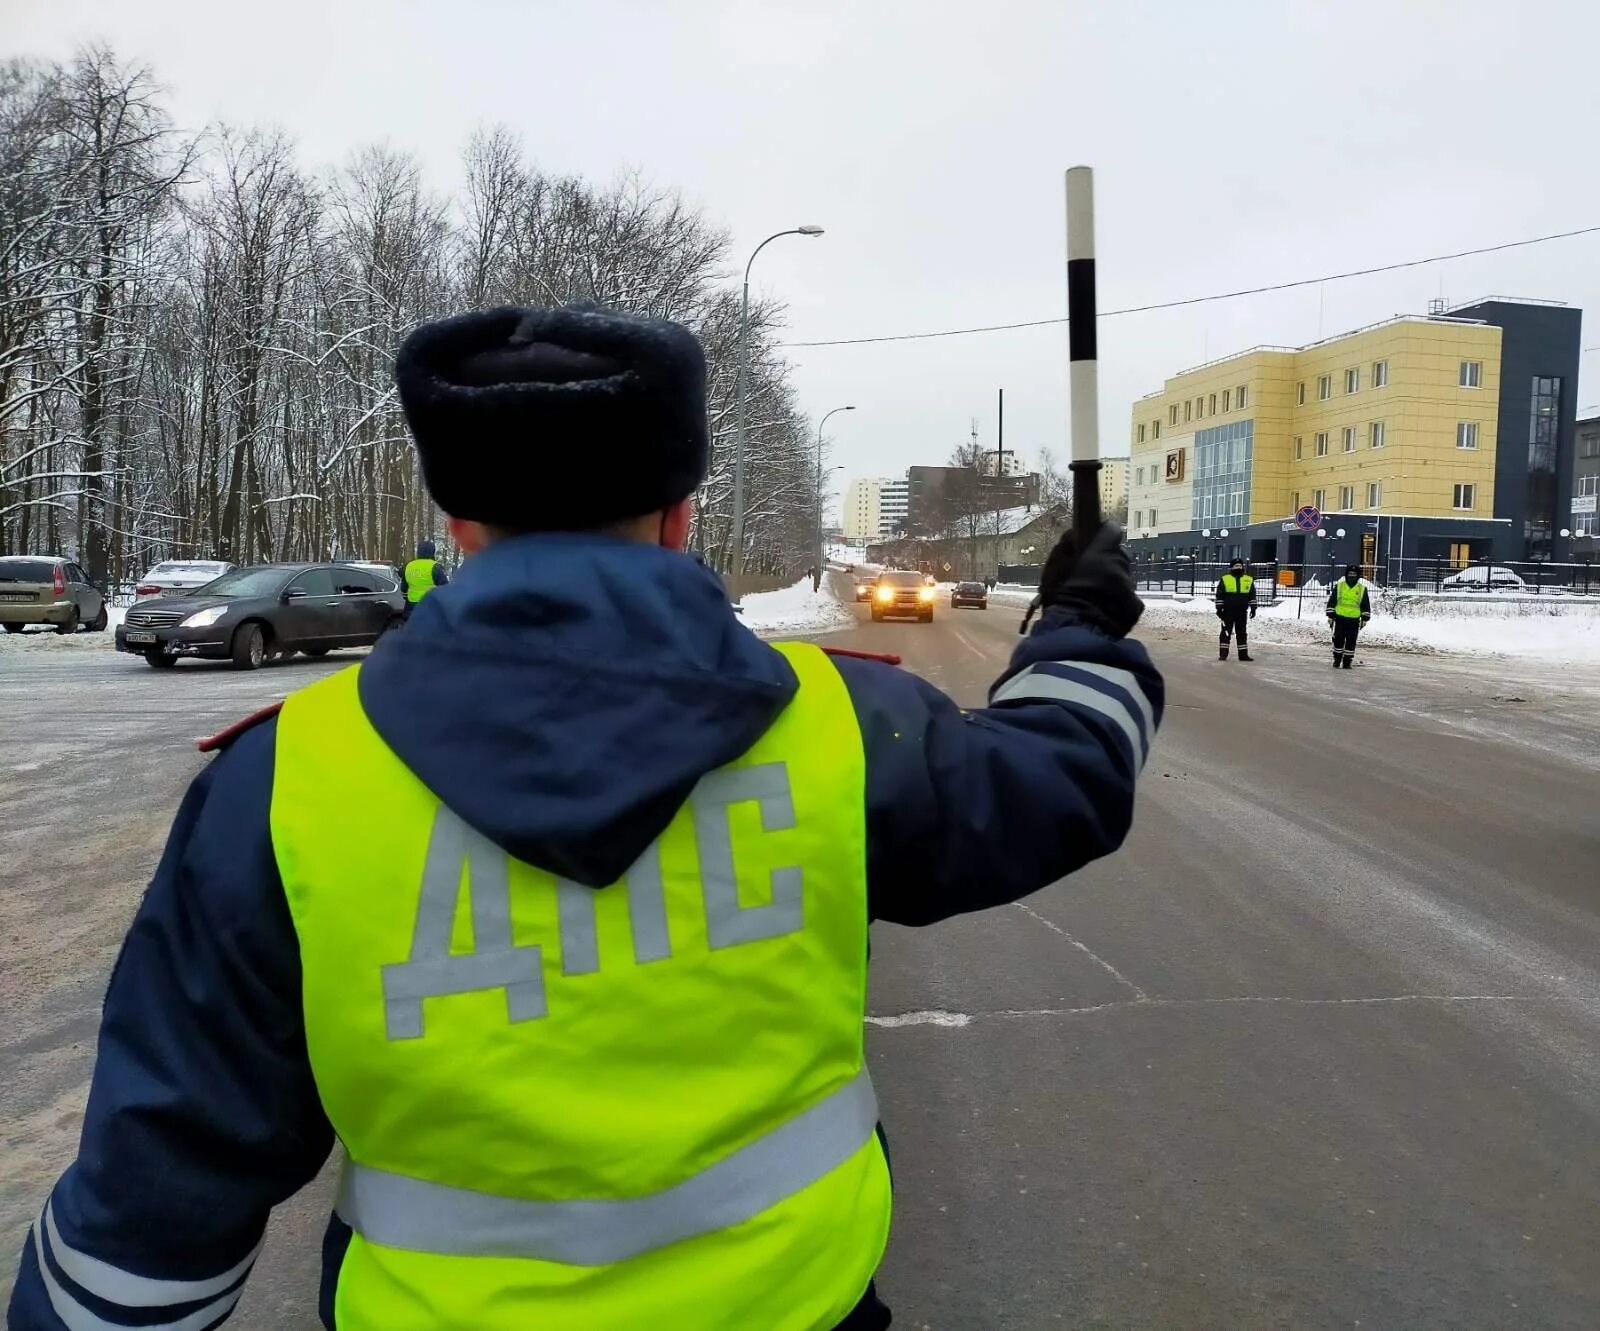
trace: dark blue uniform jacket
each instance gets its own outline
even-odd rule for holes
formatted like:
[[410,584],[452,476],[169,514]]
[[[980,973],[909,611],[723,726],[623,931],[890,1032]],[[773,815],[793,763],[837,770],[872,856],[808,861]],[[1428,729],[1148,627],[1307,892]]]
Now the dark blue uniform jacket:
[[[27,1240],[7,1324],[20,1330],[161,1325],[200,1331],[227,1318],[247,1277],[271,1210],[319,1172],[334,1141],[307,1062],[297,945],[269,838],[275,721],[248,728],[191,784],[110,979],[79,1155],[50,1193]],[[595,887],[615,881],[671,818],[700,776],[740,755],[768,728],[797,686],[787,662],[740,624],[714,575],[681,554],[589,535],[536,536],[507,540],[469,561],[452,584],[418,603],[407,628],[381,642],[361,672],[361,699],[374,725],[411,770],[468,822],[519,858]],[[1162,681],[1138,643],[1113,642],[1052,609],[1020,644],[989,708],[966,712],[908,669],[836,657],[865,739],[869,907],[873,918],[915,926],[1018,899],[1118,847],[1131,824],[1136,777],[1163,709]],[[349,1233],[335,1219],[325,1244],[323,1319],[332,1326],[331,1283]]]

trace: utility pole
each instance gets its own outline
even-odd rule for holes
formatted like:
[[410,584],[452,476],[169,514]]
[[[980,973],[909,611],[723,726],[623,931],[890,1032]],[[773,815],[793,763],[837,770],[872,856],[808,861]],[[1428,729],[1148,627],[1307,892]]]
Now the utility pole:
[[994,552],[996,569],[995,575],[998,580],[1001,531],[1002,500],[1006,492],[1004,456],[1008,453],[1015,455],[1015,450],[1005,449],[1003,441],[1003,413],[1004,391],[1001,387],[997,392],[997,439],[996,450],[995,529]]

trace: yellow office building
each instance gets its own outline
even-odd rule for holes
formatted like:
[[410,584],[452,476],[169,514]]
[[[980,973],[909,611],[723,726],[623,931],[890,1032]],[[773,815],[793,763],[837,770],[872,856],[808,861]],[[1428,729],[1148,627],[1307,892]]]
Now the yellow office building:
[[[1259,347],[1178,374],[1133,407],[1130,429],[1129,536],[1136,552],[1150,558],[1185,554],[1303,562],[1308,554],[1295,512],[1310,505],[1348,531],[1337,557],[1369,564],[1388,518],[1419,520],[1405,540],[1406,556],[1523,558],[1542,541],[1548,554],[1559,499],[1555,474],[1564,425],[1569,466],[1580,312],[1542,303],[1491,301],[1472,307],[1472,315],[1402,317],[1301,348]],[[1501,382],[1508,339],[1516,342],[1517,382]],[[1551,463],[1548,494],[1538,464]],[[1508,402],[1519,419],[1502,424]],[[1314,563],[1333,547],[1311,552]]]

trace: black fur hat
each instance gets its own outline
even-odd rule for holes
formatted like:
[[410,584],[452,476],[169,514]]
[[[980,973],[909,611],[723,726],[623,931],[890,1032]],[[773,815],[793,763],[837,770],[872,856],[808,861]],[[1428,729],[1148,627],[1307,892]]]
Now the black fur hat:
[[704,478],[708,453],[705,361],[699,341],[679,324],[576,305],[558,309],[495,308],[424,324],[412,332],[397,352],[396,384],[430,493],[445,513],[518,530],[588,530],[669,507],[692,493]]

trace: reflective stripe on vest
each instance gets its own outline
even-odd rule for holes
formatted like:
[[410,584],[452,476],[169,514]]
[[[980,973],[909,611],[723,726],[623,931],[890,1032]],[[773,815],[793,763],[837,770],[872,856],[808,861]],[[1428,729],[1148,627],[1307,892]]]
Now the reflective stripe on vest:
[[364,717],[352,668],[291,696],[279,717],[272,808],[272,840],[300,943],[308,1053],[324,1107],[349,1157],[336,1208],[355,1233],[340,1265],[335,1310],[342,1331],[439,1327],[834,1326],[856,1304],[876,1268],[888,1237],[889,1185],[863,1053],[866,933],[864,762],[860,731],[841,677],[816,647],[785,644],[801,686],[782,715],[743,757],[703,778],[661,835],[615,885],[591,890],[514,859],[463,822],[404,767]]
[[1230,573],[1223,575],[1221,580],[1223,591],[1228,594],[1248,594],[1253,586],[1253,577],[1248,574],[1237,576]]
[[1362,615],[1361,604],[1365,591],[1364,585],[1358,581],[1353,588],[1346,579],[1342,578],[1336,584],[1336,596],[1335,613],[1340,616],[1352,618]]
[[419,558],[410,561],[405,565],[404,574],[407,601],[414,604],[419,601],[434,588],[433,576],[437,561],[433,559]]
[[786,1122],[672,1188],[641,1197],[533,1201],[492,1196],[351,1164],[344,1168],[335,1210],[342,1219],[367,1240],[389,1246],[438,1254],[535,1258],[584,1267],[614,1263],[751,1219],[798,1192],[848,1160],[875,1134],[878,1105],[865,1067],[850,1082]]

